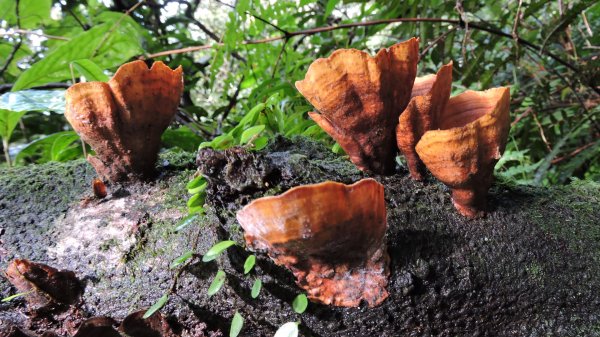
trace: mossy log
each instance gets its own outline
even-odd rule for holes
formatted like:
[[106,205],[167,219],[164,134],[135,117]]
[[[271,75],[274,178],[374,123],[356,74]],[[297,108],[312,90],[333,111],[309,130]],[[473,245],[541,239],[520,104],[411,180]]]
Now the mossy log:
[[[48,330],[68,337],[85,317],[110,316],[119,321],[132,312],[148,307],[173,287],[174,291],[162,311],[176,334],[187,336],[209,336],[228,335],[230,322],[236,310],[245,318],[241,336],[272,336],[279,326],[289,321],[300,321],[301,336],[600,336],[600,184],[580,181],[564,187],[540,188],[495,183],[489,194],[489,213],[482,218],[469,221],[455,212],[447,188],[430,177],[423,182],[414,182],[402,166],[394,177],[372,176],[384,184],[389,226],[386,237],[391,263],[389,298],[377,308],[337,308],[311,303],[304,314],[295,314],[290,304],[300,291],[289,271],[274,265],[264,253],[257,253],[256,268],[246,276],[242,267],[249,252],[245,250],[242,232],[234,217],[237,211],[255,197],[278,194],[296,185],[332,180],[350,184],[366,176],[345,159],[337,157],[321,145],[299,138],[292,141],[278,138],[264,151],[252,153],[238,147],[225,151],[202,150],[197,157],[198,166],[208,181],[206,215],[177,233],[174,229],[186,212],[186,183],[195,173],[194,154],[173,152],[162,155],[159,164],[160,177],[154,182],[110,187],[107,199],[95,200],[91,187],[95,171],[83,160],[0,170],[0,267],[4,270],[11,259],[22,258],[75,272],[85,286],[81,303],[64,311],[39,314],[28,309],[23,297],[0,304],[0,327],[17,326],[40,335]],[[216,260],[205,264],[197,258],[185,266],[174,284],[178,269],[168,268],[174,259],[191,249],[202,255],[217,241],[231,239],[238,243]],[[205,293],[218,269],[227,272],[225,287],[209,298]],[[0,296],[5,297],[17,292],[5,278],[0,278]],[[254,300],[249,293],[256,277],[264,282],[260,295]]]

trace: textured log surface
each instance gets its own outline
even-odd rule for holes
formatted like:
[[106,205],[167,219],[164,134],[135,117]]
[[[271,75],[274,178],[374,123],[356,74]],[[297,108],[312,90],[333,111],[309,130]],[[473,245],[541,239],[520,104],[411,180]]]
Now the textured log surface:
[[[72,311],[32,316],[21,298],[0,305],[0,327],[15,325],[40,333],[51,330],[65,337],[86,317],[105,315],[120,321],[128,314],[151,305],[171,287],[174,273],[168,265],[197,242],[196,252],[203,253],[218,240],[233,239],[240,243],[211,263],[194,262],[183,272],[169,301],[163,311],[176,334],[195,336],[228,335],[231,318],[236,310],[246,318],[241,336],[272,336],[279,325],[300,319],[302,336],[600,336],[600,185],[592,183],[576,183],[566,187],[547,189],[494,184],[488,197],[491,213],[482,219],[466,220],[454,211],[447,188],[428,176],[424,182],[411,181],[405,168],[392,177],[374,177],[385,185],[389,227],[386,237],[391,258],[390,297],[377,308],[334,308],[311,303],[304,315],[295,314],[289,305],[299,291],[290,272],[274,265],[264,254],[258,254],[256,269],[248,276],[243,275],[243,263],[249,253],[243,249],[243,235],[234,213],[255,197],[277,194],[299,184],[320,182],[328,179],[348,183],[366,176],[345,160],[333,156],[328,149],[304,140],[278,140],[264,152],[249,154],[240,149],[217,152],[205,149],[198,157],[202,172],[209,177],[207,217],[177,234],[172,230],[185,211],[185,184],[194,172],[192,154],[170,154],[159,159],[160,179],[154,183],[123,187],[109,186],[109,196],[103,201],[92,200],[93,169],[83,161],[0,170],[0,268],[4,269],[12,258],[24,258],[74,272],[85,284],[81,305]],[[226,285],[210,299],[205,293],[219,267],[227,273]],[[252,299],[249,292],[256,276],[264,282],[258,299]],[[4,297],[17,292],[4,278],[0,278],[0,296]]]

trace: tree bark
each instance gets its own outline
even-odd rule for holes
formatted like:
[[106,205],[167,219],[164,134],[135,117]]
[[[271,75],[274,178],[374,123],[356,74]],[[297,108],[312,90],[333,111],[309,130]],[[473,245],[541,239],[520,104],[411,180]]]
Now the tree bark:
[[[488,194],[489,213],[481,219],[469,220],[459,215],[452,206],[449,190],[430,176],[423,182],[413,181],[402,166],[393,177],[372,176],[385,186],[388,222],[386,240],[391,260],[390,297],[377,308],[337,308],[311,303],[305,313],[296,315],[289,304],[300,291],[290,272],[273,264],[265,254],[258,251],[255,269],[245,276],[243,265],[250,252],[244,249],[243,232],[235,220],[235,213],[249,201],[262,196],[278,194],[294,186],[328,180],[352,183],[366,176],[345,159],[334,156],[327,148],[301,137],[291,141],[277,137],[265,151],[251,152],[238,148],[223,151],[203,150],[198,154],[197,165],[208,181],[206,214],[177,233],[174,229],[186,212],[186,184],[196,170],[191,154],[170,152],[161,156],[158,181],[125,186],[110,186],[107,199],[94,199],[91,184],[95,174],[85,161],[0,169],[0,266],[3,270],[13,258],[23,258],[74,272],[86,286],[80,304],[67,313],[33,314],[22,297],[0,305],[0,326],[14,325],[40,334],[50,329],[66,337],[85,317],[105,315],[121,320],[130,313],[150,306],[173,287],[167,304],[161,310],[177,334],[191,336],[229,335],[229,325],[236,310],[245,318],[241,336],[272,336],[281,324],[299,320],[302,336],[600,336],[600,184],[580,181],[564,187],[542,188],[496,183]],[[191,249],[201,255],[218,241],[230,239],[238,242],[213,262],[203,263],[197,257],[180,270],[168,268],[175,259]],[[205,293],[219,268],[227,273],[226,284],[210,298]],[[5,297],[17,292],[5,279],[0,277],[0,296]],[[262,279],[263,289],[255,300],[249,294],[256,278]],[[66,325],[65,315],[71,317],[71,330]]]

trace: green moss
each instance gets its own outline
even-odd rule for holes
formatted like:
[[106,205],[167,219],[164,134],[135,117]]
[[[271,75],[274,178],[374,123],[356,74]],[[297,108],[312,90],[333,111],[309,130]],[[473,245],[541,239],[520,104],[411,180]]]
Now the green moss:
[[600,229],[599,225],[600,219],[600,184],[596,182],[578,180],[567,186],[555,187],[546,191],[544,195],[540,195],[531,209],[530,218],[537,224],[546,231],[556,237],[567,241],[570,248],[578,252],[587,253],[591,252],[596,262],[600,263]]

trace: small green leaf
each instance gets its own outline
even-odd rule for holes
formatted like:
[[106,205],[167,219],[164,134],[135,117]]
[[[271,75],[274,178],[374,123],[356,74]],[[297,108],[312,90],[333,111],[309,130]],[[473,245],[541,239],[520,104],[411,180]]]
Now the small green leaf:
[[196,194],[199,193],[204,192],[207,186],[207,182],[204,182],[204,183],[192,189],[188,189],[188,193],[192,194]]
[[297,313],[300,314],[304,313],[308,305],[308,301],[306,295],[304,294],[299,294],[293,301],[292,306],[293,310]]
[[168,298],[168,294],[164,294],[163,296],[159,298],[157,302],[149,308],[143,316],[143,319],[146,319],[153,315],[156,311],[160,310],[167,302],[169,297]]
[[236,311],[232,320],[229,336],[232,337],[237,337],[241,331],[244,323],[244,320],[242,316]]
[[203,206],[194,206],[196,207],[191,207],[188,209],[188,213],[191,215],[205,214],[205,211]]
[[179,222],[175,228],[176,233],[177,232],[180,231],[194,222],[199,217],[198,214],[189,214],[181,220]]
[[19,121],[22,117],[27,111],[22,111],[18,112],[4,109],[0,109],[0,136],[6,143],[10,140],[12,133],[17,125]]
[[71,64],[79,73],[85,77],[87,81],[95,81],[106,82],[110,79],[97,64],[92,61],[88,59],[82,59],[76,60],[71,62]]
[[188,199],[187,204],[188,208],[196,207],[198,206],[202,206],[204,203],[206,194],[202,192],[194,195]]
[[192,258],[194,252],[192,251],[194,250],[190,250],[188,251],[173,261],[170,266],[170,269],[173,269],[188,261],[188,260]]
[[254,255],[249,255],[245,261],[244,266],[244,274],[248,274],[251,271],[255,264],[256,258],[256,256]]
[[262,286],[262,282],[261,280],[257,278],[254,283],[251,290],[251,297],[253,298],[257,298],[260,293]]
[[245,144],[249,142],[252,138],[260,133],[265,129],[265,125],[259,125],[251,127],[243,132],[240,139],[240,144]]
[[267,136],[262,136],[258,138],[253,142],[254,147],[252,149],[257,151],[262,149],[267,146],[269,139]]
[[275,337],[298,337],[299,332],[298,329],[298,325],[300,325],[296,322],[289,322],[284,324],[277,330],[277,331],[274,336]]
[[202,261],[204,262],[208,262],[213,260],[217,258],[223,251],[232,246],[235,245],[235,241],[228,240],[226,241],[222,241],[217,243],[208,250],[204,255]]
[[186,188],[190,194],[195,194],[205,190],[206,186],[206,180],[203,176],[199,175],[190,181],[186,186]]
[[27,295],[35,290],[33,290],[32,288],[32,290],[25,292],[18,293],[7,297],[0,300],[0,302],[5,303],[3,302],[8,302],[16,298],[21,297]]
[[220,290],[224,283],[226,278],[226,274],[223,270],[219,270],[210,285],[207,291],[207,294],[209,297],[215,294]]

